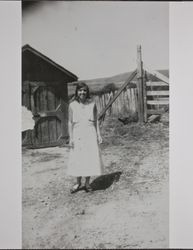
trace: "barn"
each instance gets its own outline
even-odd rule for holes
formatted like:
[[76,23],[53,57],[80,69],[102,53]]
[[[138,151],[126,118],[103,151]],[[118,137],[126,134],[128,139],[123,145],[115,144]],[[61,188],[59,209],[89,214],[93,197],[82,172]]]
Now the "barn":
[[22,146],[27,145],[33,147],[45,147],[61,145],[67,140],[68,134],[68,83],[79,80],[77,76],[56,63],[49,58],[30,46],[29,44],[22,47],[22,105],[32,112],[35,123],[34,129],[31,131],[26,131],[22,136]]

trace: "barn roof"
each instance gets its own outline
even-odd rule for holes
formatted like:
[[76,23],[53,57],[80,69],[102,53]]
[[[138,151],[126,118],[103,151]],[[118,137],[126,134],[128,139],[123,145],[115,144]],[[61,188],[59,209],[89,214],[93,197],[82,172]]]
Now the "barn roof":
[[70,77],[75,79],[76,80],[79,78],[74,74],[69,71],[58,64],[49,58],[38,51],[30,46],[30,45],[27,44],[22,47],[22,53],[26,51],[30,51],[30,52],[44,60],[56,68]]

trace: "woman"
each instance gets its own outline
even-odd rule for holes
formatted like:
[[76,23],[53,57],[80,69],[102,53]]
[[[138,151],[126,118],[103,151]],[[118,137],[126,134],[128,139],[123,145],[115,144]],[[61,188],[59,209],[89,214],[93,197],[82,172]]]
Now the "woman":
[[97,110],[96,105],[91,99],[89,94],[89,90],[88,86],[84,82],[78,83],[76,88],[74,100],[70,103],[69,108],[69,144],[71,147],[68,167],[67,174],[73,176],[77,176],[77,183],[71,188],[71,194],[79,190],[81,186],[82,177],[85,177],[85,189],[87,192],[92,191],[90,184],[90,176],[94,176],[101,175],[103,166],[100,151],[98,144],[102,143],[102,139],[100,133],[99,126],[97,118]]

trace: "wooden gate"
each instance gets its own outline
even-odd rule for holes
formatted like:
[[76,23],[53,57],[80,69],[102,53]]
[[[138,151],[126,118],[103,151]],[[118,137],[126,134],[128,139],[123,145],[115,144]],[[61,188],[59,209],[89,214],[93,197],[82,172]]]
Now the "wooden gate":
[[146,97],[144,100],[144,106],[146,107],[146,111],[145,115],[160,115],[169,110],[169,84],[166,83],[161,81],[154,82],[150,81],[146,81],[148,82],[145,82],[146,93]]
[[[134,82],[135,76],[137,79],[136,83],[137,89],[137,101],[138,105],[137,110],[139,123],[145,123],[143,122],[153,121],[156,117],[165,112],[169,110],[169,78],[160,73],[160,72],[149,69],[142,63],[141,47],[139,44],[137,47],[137,69],[133,71],[123,85],[119,89],[113,97],[109,101],[106,105],[101,111],[98,116],[99,121],[105,120],[104,119],[106,112],[120,95],[126,88],[127,86],[131,85],[132,81]],[[147,74],[148,74],[157,79],[157,82],[152,82],[147,78]]]
[[[154,120],[161,116],[160,115],[169,110],[169,81],[168,77],[165,76],[159,72],[148,68],[143,64],[141,52],[141,46],[138,46],[137,51],[138,65],[137,69],[138,75],[137,74],[138,100],[138,106],[139,122],[149,122]],[[150,81],[147,76],[148,74],[158,80],[156,81]]]
[[36,147],[44,147],[60,145],[62,143],[67,139],[67,135],[68,131],[67,128],[67,124],[68,104],[65,102],[66,98],[66,89],[59,84],[51,84],[49,85],[45,83],[35,82],[30,82],[26,84],[28,89],[27,93],[29,95],[27,99],[29,100],[29,109],[32,111],[35,122],[34,130],[32,132],[30,136],[30,140],[31,146]]

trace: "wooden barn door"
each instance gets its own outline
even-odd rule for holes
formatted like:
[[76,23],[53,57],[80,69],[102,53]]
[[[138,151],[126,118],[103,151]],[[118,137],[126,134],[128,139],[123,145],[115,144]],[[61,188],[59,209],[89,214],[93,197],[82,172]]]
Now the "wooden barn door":
[[41,146],[39,147],[53,146],[61,144],[67,134],[67,127],[66,123],[67,119],[67,105],[61,95],[62,92],[66,90],[61,91],[61,88],[57,86],[46,85],[42,84],[38,84],[38,86],[30,84],[31,108],[34,118],[35,122],[35,126],[32,135],[32,144],[36,147]]

